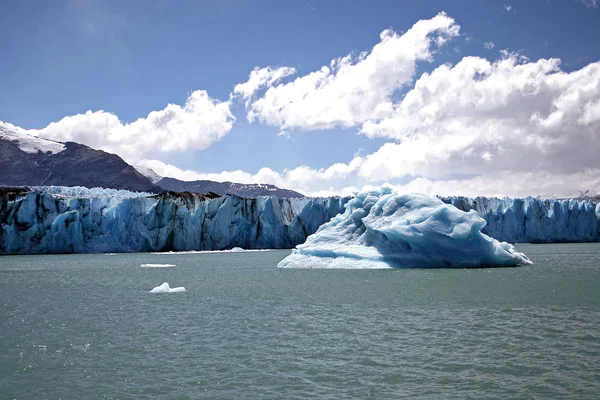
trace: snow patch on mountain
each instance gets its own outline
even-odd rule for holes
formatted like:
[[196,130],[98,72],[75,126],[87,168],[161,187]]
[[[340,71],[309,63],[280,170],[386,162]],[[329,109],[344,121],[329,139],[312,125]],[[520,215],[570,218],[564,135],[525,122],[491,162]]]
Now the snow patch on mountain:
[[137,165],[138,166],[134,166],[134,167],[138,172],[146,177],[151,180],[152,183],[155,183],[164,178],[158,174],[153,170],[150,168],[145,167]]
[[62,143],[50,140],[39,138],[26,133],[25,130],[12,124],[0,121],[0,138],[17,144],[18,147],[23,151],[28,153],[35,154],[39,152],[56,154],[65,150],[65,145]]

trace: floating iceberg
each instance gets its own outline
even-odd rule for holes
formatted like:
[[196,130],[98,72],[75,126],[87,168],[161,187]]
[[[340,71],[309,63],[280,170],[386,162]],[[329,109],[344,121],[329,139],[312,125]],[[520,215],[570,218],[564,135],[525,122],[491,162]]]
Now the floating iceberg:
[[185,287],[179,287],[171,288],[167,282],[164,282],[163,284],[154,288],[149,292],[152,293],[175,293],[186,292],[186,291]]
[[147,263],[149,264],[141,264],[140,267],[145,268],[165,268],[174,267],[177,265],[173,264],[153,264]]
[[436,198],[415,194],[401,195],[384,188],[379,191],[360,193],[347,204],[345,213],[337,216],[325,224],[302,245],[298,245],[291,255],[282,260],[278,266],[284,268],[388,268],[419,267],[426,268],[449,267],[501,267],[532,263],[528,258],[506,242],[500,242],[480,232],[486,223],[475,211],[465,212]]

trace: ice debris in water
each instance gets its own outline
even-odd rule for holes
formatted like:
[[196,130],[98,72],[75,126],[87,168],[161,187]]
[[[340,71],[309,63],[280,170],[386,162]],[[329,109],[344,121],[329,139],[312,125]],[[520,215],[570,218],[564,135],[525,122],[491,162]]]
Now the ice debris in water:
[[186,292],[186,291],[185,287],[179,287],[171,288],[167,282],[164,282],[163,284],[154,288],[149,292],[152,293],[173,293]]
[[278,266],[284,268],[383,268],[424,267],[432,268],[445,267],[498,267],[531,264],[530,260],[508,243],[495,240],[481,232],[486,223],[475,211],[465,212],[436,198],[417,194],[399,194],[386,187],[376,191],[360,193],[347,204],[345,213],[335,217],[329,222],[323,225],[290,255],[281,261]]
[[140,267],[145,268],[165,268],[174,267],[177,265],[173,264],[156,264],[148,263],[146,264],[141,264]]

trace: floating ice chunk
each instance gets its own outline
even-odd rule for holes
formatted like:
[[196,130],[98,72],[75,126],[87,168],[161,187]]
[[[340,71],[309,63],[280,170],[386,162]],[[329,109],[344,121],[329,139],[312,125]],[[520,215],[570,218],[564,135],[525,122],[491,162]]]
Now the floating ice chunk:
[[465,212],[453,206],[443,203],[440,199],[417,194],[400,195],[386,188],[380,190],[359,194],[347,204],[345,213],[335,217],[329,222],[323,225],[290,255],[281,261],[278,266],[284,268],[387,268],[420,267],[436,268],[441,267],[491,267],[514,266],[521,264],[531,264],[530,260],[511,245],[491,238],[481,232],[486,223],[475,211]]
[[173,293],[186,292],[186,291],[185,287],[179,287],[171,288],[167,282],[164,282],[163,284],[154,288],[149,292],[152,293]]
[[243,248],[239,247],[234,247],[229,251],[234,252],[241,252],[246,251]]
[[173,264],[141,264],[140,267],[145,268],[165,268],[174,267],[177,265]]

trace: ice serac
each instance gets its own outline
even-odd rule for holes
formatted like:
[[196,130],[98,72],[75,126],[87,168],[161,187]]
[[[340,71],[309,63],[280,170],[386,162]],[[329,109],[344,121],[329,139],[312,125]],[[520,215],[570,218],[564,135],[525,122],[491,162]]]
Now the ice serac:
[[223,250],[237,247],[247,249],[272,249],[291,248],[302,242],[321,225],[343,210],[347,198],[292,198],[262,197],[251,199],[229,196],[221,197],[171,193],[151,195],[115,190],[49,187],[38,187],[36,191],[16,190],[0,190],[0,254],[77,253],[106,253],[158,251]]
[[482,232],[497,239],[514,243],[545,243],[568,242],[595,242],[600,240],[600,205],[589,199],[542,199],[529,197],[523,198],[505,198],[501,199],[481,197],[472,198],[456,196],[440,198],[446,203],[451,204],[463,211],[475,210],[487,223]]
[[359,194],[347,204],[345,214],[337,216],[321,227],[278,265],[283,268],[381,268],[494,267],[513,266],[532,263],[528,258],[506,242],[500,242],[482,233],[485,222],[475,211],[465,212],[443,202],[438,198],[415,194],[397,194],[384,187],[383,189]]

